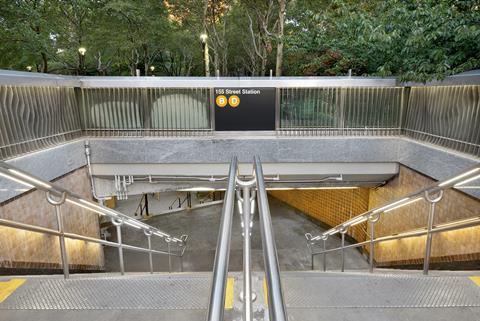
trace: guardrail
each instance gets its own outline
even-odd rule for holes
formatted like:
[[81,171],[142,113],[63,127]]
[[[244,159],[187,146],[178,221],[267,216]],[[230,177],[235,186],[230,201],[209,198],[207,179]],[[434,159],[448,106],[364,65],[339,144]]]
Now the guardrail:
[[[285,308],[279,270],[278,257],[274,237],[261,162],[258,156],[254,157],[254,174],[250,180],[244,181],[238,177],[237,160],[235,156],[231,161],[228,179],[228,187],[226,191],[215,258],[211,291],[207,317],[207,321],[223,321],[229,254],[235,195],[237,196],[238,208],[241,219],[241,223],[243,242],[243,290],[240,297],[243,302],[243,321],[254,321],[252,304],[255,299],[255,294],[252,290],[251,267],[251,234],[255,209],[255,198],[258,197],[258,204],[265,270],[265,277],[267,289],[269,320],[282,321],[288,320]],[[256,191],[253,189],[256,184]]]
[[[128,250],[148,253],[150,273],[154,273],[152,254],[168,255],[170,272],[172,266],[171,257],[174,256],[182,258],[187,246],[188,236],[175,237],[162,231],[157,228],[130,217],[117,211],[87,200],[75,194],[52,183],[41,179],[33,175],[4,162],[0,161],[0,177],[5,178],[22,185],[30,189],[37,189],[45,192],[48,203],[55,208],[57,224],[57,230],[13,221],[5,219],[0,219],[0,225],[18,229],[57,236],[59,237],[60,251],[64,277],[69,279],[69,263],[65,243],[65,238],[75,239],[118,248],[119,256],[119,264],[121,275],[125,273],[123,254],[123,250]],[[61,207],[65,202],[72,205],[79,207],[111,219],[113,225],[115,225],[117,234],[117,242],[113,242],[77,234],[65,232],[63,225],[63,216]],[[146,237],[148,242],[148,248],[134,246],[122,243],[122,237],[121,230],[122,226],[128,226],[142,231]],[[152,249],[151,236],[161,237],[167,244],[168,250],[166,251]],[[171,244],[175,244],[178,248],[176,252],[172,252]]]
[[264,87],[277,88],[275,126],[278,135],[309,136],[350,135],[375,136],[404,136],[449,148],[480,157],[480,127],[475,125],[480,121],[480,85],[476,76],[466,82],[456,81],[442,86],[411,84],[412,87],[398,85],[395,79],[332,77],[311,77],[243,79],[136,77],[70,77],[0,71],[0,158],[5,159],[67,141],[85,135],[100,137],[190,136],[209,135],[215,130],[214,109],[214,87]]
[[82,136],[82,129],[79,112],[73,88],[61,87],[34,87],[12,86],[0,86],[0,159],[5,159],[17,155],[59,144]]
[[269,320],[282,321],[287,321],[288,319],[285,307],[283,292],[280,277],[277,252],[275,242],[269,207],[267,194],[264,181],[262,165],[259,157],[255,155],[255,175],[257,187],[258,203],[262,241],[262,246],[263,250],[268,298]]
[[[480,179],[480,166],[477,166],[443,181],[434,184],[430,186],[407,195],[401,198],[356,216],[326,231],[320,235],[313,236],[309,233],[305,234],[307,241],[307,245],[311,252],[311,259],[312,269],[314,269],[314,256],[319,255],[323,255],[323,270],[326,271],[326,254],[332,252],[341,251],[342,258],[341,271],[345,271],[345,249],[354,248],[370,245],[369,254],[369,268],[372,273],[374,269],[374,244],[386,241],[425,235],[427,236],[426,240],[424,257],[423,274],[427,275],[429,270],[432,242],[432,234],[437,233],[465,228],[480,225],[480,215],[465,219],[434,225],[435,211],[435,207],[438,202],[442,200],[444,191],[448,189],[461,187],[463,185]],[[427,201],[429,205],[428,222],[426,227],[387,236],[375,237],[375,224],[380,219],[381,215],[385,215],[394,210],[422,200]],[[345,245],[345,235],[348,229],[364,222],[370,223],[370,240],[349,245]],[[327,239],[336,234],[341,234],[341,246],[337,248],[327,249],[326,244]],[[323,249],[315,253],[315,248],[321,240],[323,242]]]
[[227,189],[225,195],[219,232],[213,270],[213,274],[211,290],[207,315],[207,321],[223,321],[227,278],[229,257],[234,205],[236,179],[237,165],[237,158],[233,157],[230,164]]

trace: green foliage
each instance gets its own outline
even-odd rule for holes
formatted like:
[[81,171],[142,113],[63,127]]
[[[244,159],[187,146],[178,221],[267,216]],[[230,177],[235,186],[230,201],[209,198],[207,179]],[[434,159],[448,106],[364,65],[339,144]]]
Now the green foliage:
[[[478,1],[429,0],[425,1],[402,0],[382,1],[335,1],[298,1],[295,8],[296,13],[287,33],[288,48],[286,60],[292,74],[323,75],[333,75],[346,74],[350,68],[354,75],[378,75],[383,76],[398,75],[404,80],[428,81],[434,78],[441,79],[448,75],[480,67],[480,5]],[[316,5],[323,9],[311,10]]]
[[[205,31],[209,34],[210,61],[225,75],[241,76],[261,73],[260,63],[267,70],[275,68],[275,46],[278,38],[274,35],[279,1],[225,0],[217,1],[205,0],[0,0],[0,68],[25,70],[26,66],[32,66],[34,71],[71,74],[108,75],[133,75],[138,68],[144,74],[151,75],[150,67],[155,66],[155,75],[204,75],[202,45],[198,36]],[[371,0],[289,0],[287,4],[284,44],[284,75],[344,75],[351,69],[353,75],[399,76],[403,80],[425,81],[480,67],[480,0],[393,0],[389,1]],[[257,53],[262,50],[266,55],[265,59],[259,57],[253,47],[253,39],[257,39]],[[267,26],[261,26],[263,12],[270,12]],[[88,51],[83,59],[77,50],[84,46]],[[253,21],[253,38],[250,29],[249,16]]]

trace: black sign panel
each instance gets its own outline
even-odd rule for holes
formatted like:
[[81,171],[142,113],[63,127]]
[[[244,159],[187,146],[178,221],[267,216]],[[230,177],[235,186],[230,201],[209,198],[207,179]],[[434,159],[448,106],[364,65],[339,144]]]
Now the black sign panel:
[[215,130],[220,131],[260,130],[275,130],[275,88],[215,88]]

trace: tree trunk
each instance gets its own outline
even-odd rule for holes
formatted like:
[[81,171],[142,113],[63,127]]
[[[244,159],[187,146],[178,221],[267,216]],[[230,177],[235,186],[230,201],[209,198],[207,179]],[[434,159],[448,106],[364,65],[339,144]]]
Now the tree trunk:
[[144,57],[144,75],[147,76],[148,74],[149,63],[148,54],[148,45],[145,44],[141,47],[143,47]]
[[262,54],[261,65],[261,77],[265,76],[266,72],[267,58],[267,51],[266,46],[262,46],[261,50]]
[[276,62],[276,76],[279,77],[282,75],[283,56],[284,36],[284,23],[286,7],[286,0],[278,0],[279,4],[279,13],[278,34]]
[[42,63],[42,67],[41,69],[43,73],[48,73],[48,59],[46,53],[42,52],[41,51]]

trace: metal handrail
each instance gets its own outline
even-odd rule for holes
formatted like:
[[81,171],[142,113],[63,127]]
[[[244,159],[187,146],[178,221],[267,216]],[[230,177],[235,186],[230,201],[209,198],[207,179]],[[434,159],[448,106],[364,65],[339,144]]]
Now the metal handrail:
[[258,204],[263,251],[268,298],[268,307],[270,320],[281,321],[288,321],[284,300],[280,277],[277,251],[276,248],[270,213],[261,162],[259,157],[255,156],[254,160],[255,166],[255,174],[257,189]]
[[[84,199],[80,196],[57,185],[39,178],[29,173],[19,169],[5,162],[0,161],[0,177],[8,179],[12,181],[23,185],[31,189],[35,188],[45,192],[48,203],[55,207],[58,229],[56,230],[41,227],[8,220],[4,219],[0,219],[0,225],[58,236],[60,241],[60,247],[62,263],[65,278],[69,278],[69,267],[67,254],[64,241],[65,236],[67,238],[77,239],[100,244],[117,247],[119,251],[120,272],[124,275],[123,249],[146,252],[149,253],[150,272],[153,273],[153,269],[152,254],[169,254],[169,269],[171,272],[171,256],[183,256],[187,243],[188,236],[174,237],[162,231],[157,228],[137,220],[117,211]],[[61,206],[66,202],[73,205],[110,218],[117,230],[117,243],[80,235],[73,233],[68,233],[63,230],[63,217],[61,211]],[[143,231],[148,241],[148,248],[144,248],[123,244],[121,238],[121,225],[127,225]],[[160,237],[164,239],[168,246],[168,252],[153,250],[151,246],[151,236],[153,235]],[[171,252],[171,242],[182,248],[180,255]]]
[[[237,184],[239,188],[236,193],[238,201],[238,207],[241,218],[241,222],[243,241],[243,317],[243,321],[253,321],[253,308],[252,308],[255,295],[252,289],[251,249],[251,232],[253,225],[253,218],[255,211],[255,201],[256,193],[253,187],[256,182],[256,178],[246,181],[242,181],[237,176]],[[239,193],[241,188],[242,194]]]
[[228,179],[228,184],[224,201],[217,245],[213,270],[213,275],[209,303],[207,317],[207,321],[223,321],[226,289],[230,247],[233,217],[236,182],[237,162],[237,158],[233,157],[230,164]]
[[[345,264],[344,253],[345,249],[359,247],[370,244],[369,262],[370,272],[373,272],[374,264],[373,260],[374,256],[374,244],[386,241],[418,236],[427,235],[424,258],[423,274],[428,274],[432,242],[432,234],[441,232],[466,228],[480,224],[480,217],[476,217],[435,225],[433,224],[435,215],[435,209],[436,205],[443,197],[445,189],[460,188],[465,184],[480,179],[480,166],[476,166],[448,179],[435,183],[428,187],[409,194],[401,198],[365,212],[350,219],[345,222],[330,229],[320,235],[313,237],[310,233],[306,233],[307,245],[311,250],[311,263],[313,268],[315,255],[323,254],[323,269],[326,270],[326,253],[342,250],[342,262],[341,269],[343,273]],[[382,215],[399,208],[416,202],[423,199],[429,203],[428,223],[427,227],[392,235],[380,237],[375,237],[375,225]],[[345,236],[347,229],[367,221],[370,223],[370,240],[349,245],[345,245]],[[328,237],[336,234],[340,232],[342,239],[342,246],[332,249],[326,249],[326,241]],[[315,253],[313,249],[318,241],[323,241],[323,250]]]

